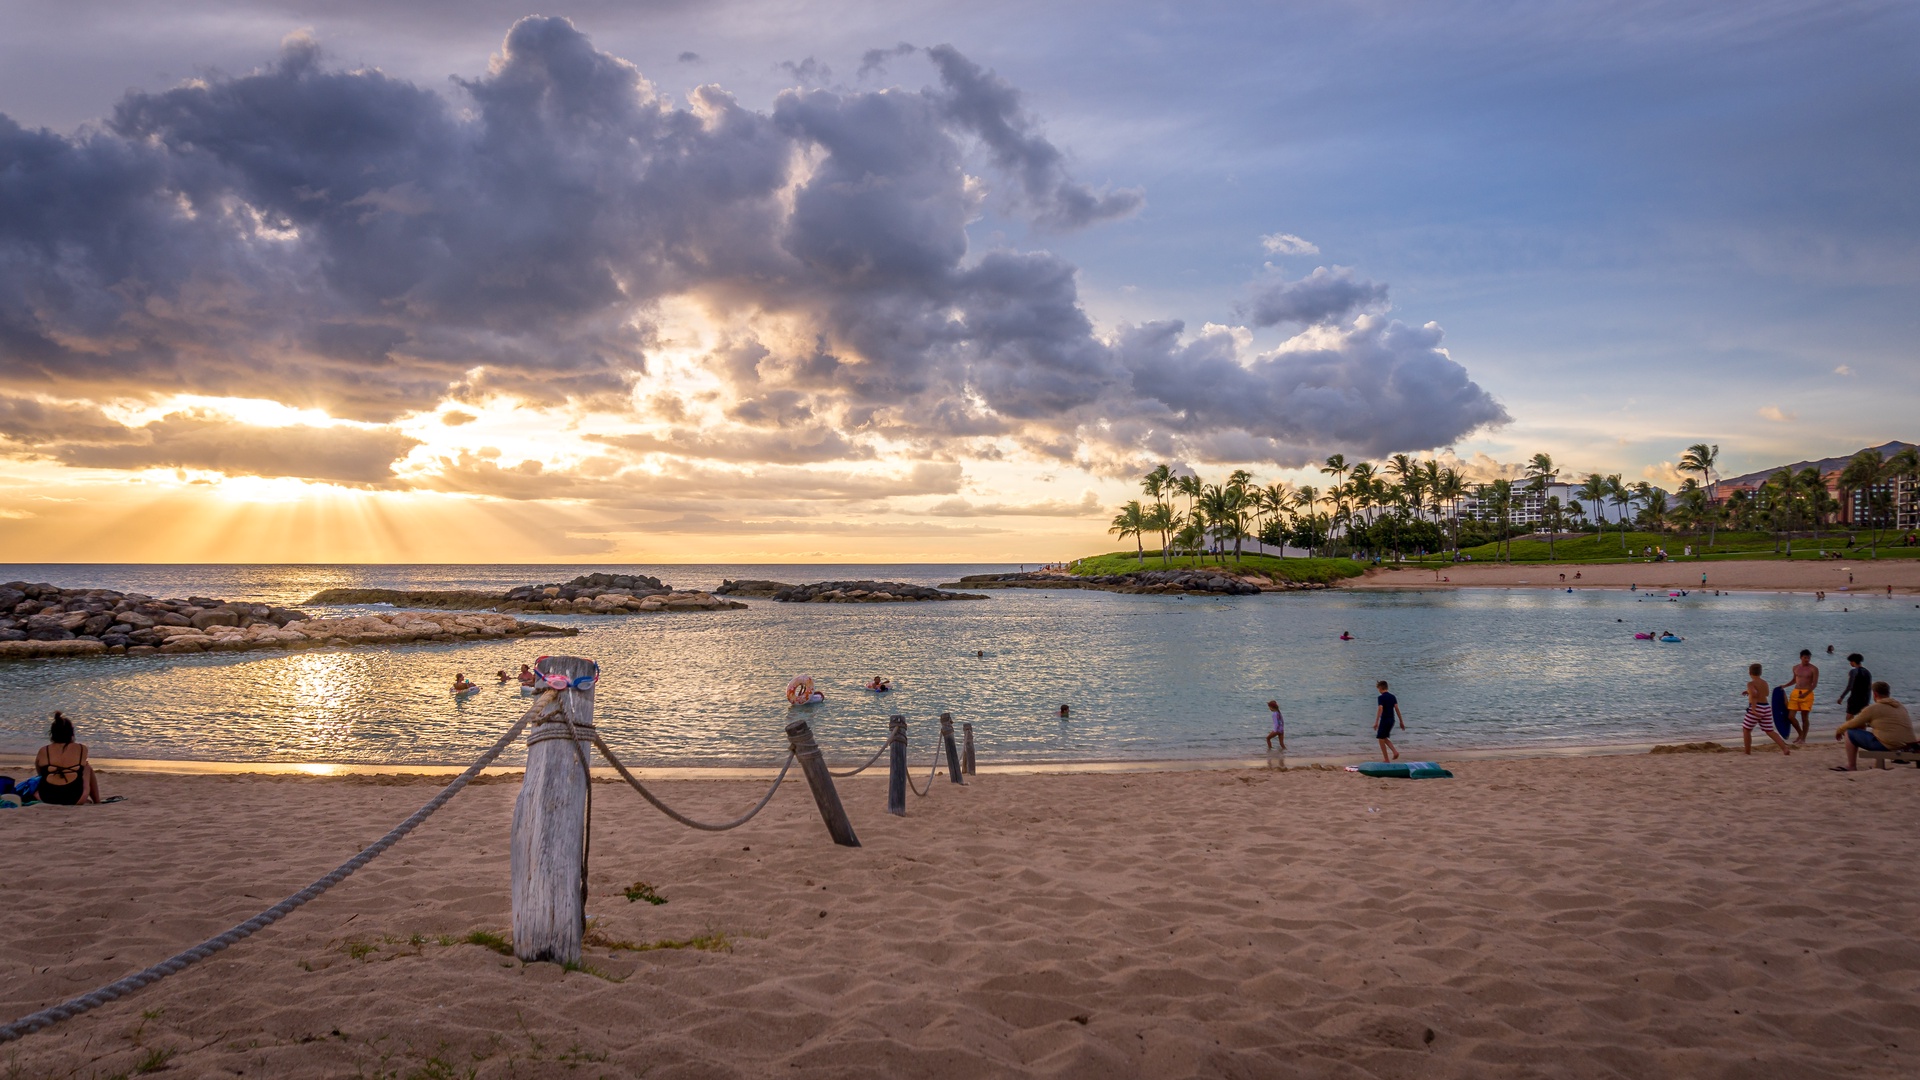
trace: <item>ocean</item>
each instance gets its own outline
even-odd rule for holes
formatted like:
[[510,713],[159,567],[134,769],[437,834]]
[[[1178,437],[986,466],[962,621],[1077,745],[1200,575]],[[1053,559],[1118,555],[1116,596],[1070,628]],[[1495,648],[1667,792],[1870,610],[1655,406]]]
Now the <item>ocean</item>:
[[[0,662],[0,752],[31,754],[44,740],[49,713],[64,709],[97,757],[196,761],[421,765],[464,765],[527,707],[518,687],[491,686],[495,670],[515,671],[542,650],[589,656],[602,664],[596,723],[630,763],[651,768],[739,768],[777,765],[785,754],[786,682],[810,673],[829,699],[805,712],[833,761],[864,760],[884,737],[889,713],[908,716],[916,766],[922,767],[942,711],[974,724],[982,764],[1261,759],[1270,698],[1283,706],[1290,757],[1322,759],[1371,755],[1375,680],[1390,680],[1409,727],[1397,740],[1410,758],[1484,749],[1553,749],[1709,739],[1737,743],[1746,664],[1758,661],[1779,682],[1802,647],[1814,649],[1823,677],[1812,738],[1830,739],[1848,651],[1903,693],[1920,677],[1920,607],[1907,597],[1775,594],[1652,596],[1620,590],[1301,591],[1248,597],[1137,596],[1086,591],[998,591],[979,601],[877,605],[791,605],[750,598],[748,611],[628,616],[541,616],[582,630],[578,637],[391,648]],[[598,571],[650,573],[679,588],[713,588],[725,577],[794,581],[865,578],[935,584],[1015,565],[345,566],[0,565],[0,579],[287,603],[330,587],[501,589]],[[487,685],[459,702],[446,690],[457,671]],[[1633,631],[1675,631],[1682,643],[1634,641]],[[899,688],[881,696],[860,689],[875,674]]]

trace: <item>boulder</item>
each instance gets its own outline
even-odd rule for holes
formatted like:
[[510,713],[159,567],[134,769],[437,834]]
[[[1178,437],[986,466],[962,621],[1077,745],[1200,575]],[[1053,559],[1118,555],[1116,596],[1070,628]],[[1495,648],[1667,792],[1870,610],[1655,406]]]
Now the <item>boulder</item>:
[[190,617],[189,624],[194,628],[203,630],[217,626],[239,626],[240,616],[230,609],[210,608],[199,612]]

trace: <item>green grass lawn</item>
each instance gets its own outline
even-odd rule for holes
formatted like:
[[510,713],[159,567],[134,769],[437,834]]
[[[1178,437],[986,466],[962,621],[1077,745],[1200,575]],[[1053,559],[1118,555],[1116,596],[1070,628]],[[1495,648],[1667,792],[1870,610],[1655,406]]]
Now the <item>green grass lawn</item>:
[[[1620,535],[1612,531],[1599,538],[1590,534],[1554,541],[1552,562],[1566,563],[1644,562],[1643,550],[1647,547],[1662,547],[1676,560],[1686,560],[1682,553],[1690,543],[1696,560],[1744,559],[1780,559],[1786,556],[1776,552],[1774,536],[1760,532],[1734,532],[1721,530],[1710,549],[1704,536],[1631,532],[1626,534],[1627,553],[1623,553]],[[1818,559],[1820,549],[1845,551],[1849,558],[1867,558],[1871,549],[1863,538],[1851,550],[1845,549],[1846,535],[1840,533],[1822,536],[1817,543],[1807,536],[1795,537],[1793,559]],[[1511,544],[1512,563],[1544,563],[1549,561],[1549,545],[1545,540],[1516,538]],[[1476,562],[1501,562],[1502,553],[1494,543],[1463,549]],[[1879,557],[1920,557],[1920,549],[1883,545],[1879,548]],[[1437,565],[1451,561],[1445,555],[1416,561],[1422,565]]]
[[1238,563],[1229,552],[1223,562],[1214,557],[1175,556],[1163,563],[1157,552],[1148,551],[1144,563],[1132,552],[1117,552],[1081,559],[1074,572],[1080,575],[1121,574],[1143,570],[1178,569],[1222,570],[1235,573],[1252,571],[1263,574],[1274,580],[1307,583],[1330,583],[1365,573],[1366,565],[1349,559],[1311,558],[1286,558],[1250,552],[1244,553]]

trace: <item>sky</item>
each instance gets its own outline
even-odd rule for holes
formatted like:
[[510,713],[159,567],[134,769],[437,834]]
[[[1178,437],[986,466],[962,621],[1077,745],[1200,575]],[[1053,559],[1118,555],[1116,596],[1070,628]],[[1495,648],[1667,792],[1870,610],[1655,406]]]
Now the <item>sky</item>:
[[1726,475],[1915,436],[1920,318],[1920,7],[1895,3],[957,3],[583,2],[545,10],[494,2],[0,0],[0,561],[492,562],[1043,561],[1112,548],[1105,524],[1151,465],[1315,484],[1324,457],[1435,456],[1485,478],[1543,451],[1567,469],[1668,482],[1685,446],[1718,444]]

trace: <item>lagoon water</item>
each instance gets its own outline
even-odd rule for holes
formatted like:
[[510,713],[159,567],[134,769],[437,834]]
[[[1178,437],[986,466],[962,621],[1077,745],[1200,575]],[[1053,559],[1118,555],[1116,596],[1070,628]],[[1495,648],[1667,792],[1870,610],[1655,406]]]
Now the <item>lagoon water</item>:
[[[1260,758],[1270,697],[1282,702],[1293,758],[1370,754],[1374,680],[1390,679],[1411,727],[1398,741],[1412,758],[1476,748],[1548,748],[1712,738],[1737,744],[1745,664],[1759,660],[1777,682],[1803,646],[1814,649],[1823,673],[1813,738],[1829,738],[1849,650],[1905,695],[1920,681],[1920,611],[1911,597],[1693,594],[1675,601],[1621,591],[1478,590],[1332,591],[1225,598],[1136,596],[1094,592],[1000,591],[981,601],[885,605],[788,605],[750,598],[748,611],[623,617],[544,616],[582,629],[577,638],[367,649],[0,662],[0,752],[30,753],[43,742],[47,715],[63,708],[99,757],[251,762],[463,765],[526,708],[518,689],[490,685],[495,669],[515,670],[543,650],[591,656],[603,665],[595,713],[606,736],[636,766],[737,767],[777,764],[784,755],[785,684],[793,674],[811,673],[831,699],[807,713],[834,760],[864,759],[883,737],[889,712],[910,717],[916,764],[931,746],[932,719],[945,710],[974,724],[982,764]],[[606,566],[0,566],[0,578],[287,603],[332,586],[495,589],[565,579]],[[1013,566],[712,566],[630,566],[682,588],[713,588],[726,576],[801,581],[868,577],[931,584]],[[489,685],[458,703],[445,690],[457,670]],[[877,696],[858,689],[875,673],[893,678],[897,692]],[[1674,630],[1684,643],[1634,641],[1634,630]]]

